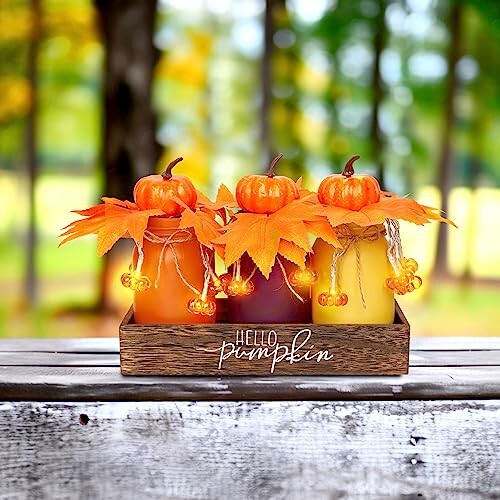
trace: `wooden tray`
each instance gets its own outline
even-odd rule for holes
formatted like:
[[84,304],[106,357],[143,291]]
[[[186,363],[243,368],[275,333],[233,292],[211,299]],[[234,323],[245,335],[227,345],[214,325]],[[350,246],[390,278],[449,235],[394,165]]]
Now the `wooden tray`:
[[120,326],[120,362],[122,375],[216,376],[229,375],[398,375],[408,373],[410,327],[397,302],[394,323],[381,325],[260,324],[256,326],[224,323],[224,300],[220,300],[218,307],[219,315],[217,324],[204,325],[186,324],[174,325],[134,324],[132,307],[127,313]]

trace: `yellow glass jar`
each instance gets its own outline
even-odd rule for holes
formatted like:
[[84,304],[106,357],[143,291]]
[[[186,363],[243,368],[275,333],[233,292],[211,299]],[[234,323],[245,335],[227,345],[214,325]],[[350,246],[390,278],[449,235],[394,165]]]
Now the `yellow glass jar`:
[[[312,314],[313,322],[319,324],[384,324],[393,323],[395,306],[393,293],[385,286],[386,279],[392,275],[392,267],[387,256],[388,242],[384,235],[383,226],[372,226],[371,238],[364,238],[367,228],[351,224],[347,227],[353,238],[352,240],[341,240],[348,248],[345,254],[338,259],[336,277],[337,275],[338,291],[346,293],[348,297],[348,303],[344,306],[323,306],[318,303],[318,295],[323,292],[329,292],[331,283],[331,269],[335,248],[319,238],[313,246],[312,266],[318,274],[318,281],[313,287]],[[357,256],[356,245],[359,251],[359,266]],[[363,293],[365,306],[363,304]]]

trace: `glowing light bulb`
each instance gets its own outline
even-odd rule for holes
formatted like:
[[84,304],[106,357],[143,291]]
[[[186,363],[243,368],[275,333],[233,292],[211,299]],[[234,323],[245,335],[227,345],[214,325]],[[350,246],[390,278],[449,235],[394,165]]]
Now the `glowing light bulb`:
[[196,298],[192,299],[188,302],[187,307],[188,311],[196,315],[200,315],[213,316],[216,311],[216,302],[212,298],[208,297],[203,298],[201,295]]
[[317,282],[318,278],[317,273],[313,270],[309,268],[305,268],[303,269],[296,269],[290,273],[289,278],[290,284],[294,287],[309,287],[313,285]]

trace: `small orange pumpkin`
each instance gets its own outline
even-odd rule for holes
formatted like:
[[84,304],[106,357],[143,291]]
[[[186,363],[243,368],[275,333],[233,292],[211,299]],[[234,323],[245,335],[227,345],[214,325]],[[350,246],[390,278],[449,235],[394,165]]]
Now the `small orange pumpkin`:
[[197,202],[197,193],[195,188],[191,181],[185,176],[172,174],[172,168],[184,158],[180,157],[171,162],[167,167],[164,173],[160,175],[149,175],[138,180],[134,188],[134,199],[139,208],[143,210],[159,208],[168,216],[173,217],[179,216],[183,211],[185,207],[174,200],[177,198],[186,204],[189,208],[194,209]]
[[275,212],[294,200],[299,198],[299,192],[296,184],[291,178],[283,176],[276,176],[274,172],[275,167],[278,162],[283,156],[281,153],[272,162],[267,173],[263,175],[252,175],[246,176],[239,180],[236,187],[236,198],[240,207],[247,212],[262,214],[270,214]]
[[321,203],[326,205],[340,207],[355,211],[358,211],[365,206],[379,201],[381,192],[379,183],[376,178],[368,175],[362,175],[354,174],[353,163],[361,157],[354,156],[349,159],[344,168],[342,174],[334,174],[327,177],[322,181],[318,189],[318,198]]

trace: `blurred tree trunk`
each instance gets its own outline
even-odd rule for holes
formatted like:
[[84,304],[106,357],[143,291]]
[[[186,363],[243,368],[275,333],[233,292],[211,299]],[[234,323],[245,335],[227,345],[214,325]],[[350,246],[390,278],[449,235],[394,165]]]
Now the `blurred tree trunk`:
[[264,164],[269,163],[272,159],[272,143],[270,121],[270,113],[272,97],[272,73],[271,75],[274,30],[273,13],[273,5],[275,0],[266,0],[265,4],[264,21],[264,45],[261,66],[261,126],[260,128],[262,152],[264,159]]
[[[404,188],[404,193],[414,193],[416,187],[415,170],[413,162],[414,162],[412,155],[406,155],[402,161],[402,168]],[[404,113],[402,120],[402,131],[409,131],[414,129],[412,122],[412,116],[408,107]]]
[[479,66],[479,74],[483,76],[476,79],[471,86],[471,102],[472,106],[471,119],[468,133],[470,162],[468,174],[466,178],[466,185],[470,190],[470,202],[467,211],[465,249],[466,260],[462,280],[468,283],[472,278],[472,260],[476,250],[477,241],[477,229],[479,213],[477,189],[479,185],[479,180],[482,173],[482,163],[485,153],[489,129],[491,125],[492,114],[488,104],[494,90],[494,84],[487,77],[487,71],[494,63],[495,54],[494,47],[491,51],[491,39],[485,30],[478,30],[475,35],[475,42],[474,53]]
[[475,250],[475,245],[477,241],[477,233],[476,228],[478,212],[477,194],[478,180],[481,173],[481,154],[484,149],[484,139],[486,131],[485,121],[481,112],[477,95],[474,98],[475,115],[471,123],[470,142],[470,166],[467,178],[466,187],[470,188],[470,196],[467,213],[467,221],[465,226],[467,230],[465,241],[465,254],[466,258],[464,271],[462,275],[462,280],[466,282],[470,281],[472,277],[472,260]]
[[372,93],[373,91],[370,131],[372,150],[372,156],[376,169],[376,175],[383,189],[385,186],[385,175],[383,161],[383,141],[382,132],[379,125],[381,104],[384,97],[384,91],[380,68],[381,55],[385,45],[387,31],[385,22],[386,0],[378,0],[378,13],[374,19],[373,26],[374,31],[373,38],[373,48],[374,60],[372,70]]
[[[133,187],[138,178],[153,173],[160,156],[161,150],[155,139],[156,121],[152,107],[152,85],[153,71],[158,58],[158,53],[153,44],[157,2],[153,0],[94,0],[98,10],[105,51],[104,80],[104,94],[103,99],[104,109],[102,154],[104,169],[104,179],[103,192],[108,196],[131,200]],[[110,308],[109,286],[110,260],[113,256],[108,254],[103,263],[98,306],[101,310]]]
[[286,42],[280,47],[274,48],[274,35],[281,30],[286,40],[287,32],[293,37],[295,33],[290,17],[286,0],[269,0],[270,10],[269,14],[272,18],[269,43],[272,48],[270,55],[271,59],[272,74],[271,81],[284,92],[285,96],[270,99],[270,111],[275,111],[278,119],[274,121],[271,134],[272,141],[270,146],[271,156],[275,156],[277,152],[283,153],[285,158],[281,165],[281,174],[296,178],[304,174],[305,155],[302,140],[297,130],[301,119],[302,110],[299,101],[299,87],[297,83],[297,74],[301,64],[298,45],[295,39]]
[[[455,119],[455,111],[454,106],[458,83],[456,67],[460,57],[460,50],[462,14],[462,6],[460,2],[452,2],[449,19],[450,40],[447,58],[448,70],[445,86],[444,111],[444,120],[441,141],[441,147],[439,159],[437,184],[442,196],[442,203],[441,208],[447,215],[449,194],[453,181],[454,171],[452,153],[452,136]],[[442,277],[448,276],[447,260],[448,248],[448,226],[440,223],[438,231],[438,236],[435,271],[436,275]]]
[[36,244],[37,240],[36,227],[36,210],[35,187],[38,175],[37,139],[38,85],[38,52],[40,37],[41,4],[39,0],[31,0],[32,23],[27,58],[27,75],[30,91],[30,107],[27,118],[26,129],[26,152],[29,214],[26,246],[27,250],[27,257],[25,281],[25,298],[28,306],[33,306],[37,301],[36,256]]

